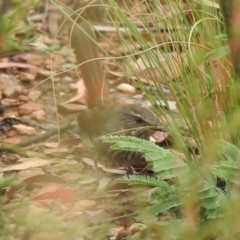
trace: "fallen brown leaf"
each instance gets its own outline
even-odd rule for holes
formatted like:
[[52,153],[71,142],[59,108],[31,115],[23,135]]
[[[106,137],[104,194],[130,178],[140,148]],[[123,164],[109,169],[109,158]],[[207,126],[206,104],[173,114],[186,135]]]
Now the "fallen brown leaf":
[[76,84],[77,94],[73,97],[68,100],[69,101],[64,102],[64,104],[67,104],[78,101],[81,102],[86,105],[86,101],[85,96],[86,89],[83,81],[81,80],[82,81],[78,81]]
[[84,199],[86,200],[80,200],[74,203],[73,208],[70,210],[76,211],[80,211],[87,210],[91,209],[96,206],[96,202],[92,200]]
[[43,193],[36,196],[31,199],[35,201],[40,201],[55,200],[63,202],[70,202],[74,198],[75,194],[74,190],[70,189],[58,189],[58,190],[50,192]]
[[45,166],[51,164],[51,162],[50,161],[36,158],[36,159],[28,161],[29,162],[26,162],[14,165],[6,167],[7,168],[0,168],[0,172],[15,171],[23,170],[36,167]]

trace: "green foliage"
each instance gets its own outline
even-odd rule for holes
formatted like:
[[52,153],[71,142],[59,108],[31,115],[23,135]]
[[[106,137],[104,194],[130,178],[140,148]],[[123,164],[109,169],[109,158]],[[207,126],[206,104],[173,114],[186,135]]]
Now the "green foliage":
[[3,189],[4,188],[16,186],[20,184],[20,181],[16,179],[13,175],[8,175],[10,176],[6,176],[0,179],[0,189]]
[[216,57],[218,59],[225,57],[227,57],[229,53],[230,53],[229,48],[227,44],[227,35],[225,34],[220,34],[216,36],[215,35],[215,39],[223,43],[224,44],[218,47],[219,48],[214,48],[208,52],[207,51],[206,56],[207,58]]
[[[118,8],[115,1],[109,0],[109,4],[115,9],[116,16],[115,27],[126,26],[129,33],[128,40],[120,36],[123,45],[127,48],[129,42],[137,47],[126,58],[126,64],[130,70],[126,71],[126,75],[130,76],[134,75],[138,82],[138,85],[152,103],[157,107],[160,100],[168,106],[168,96],[163,93],[163,86],[169,90],[172,99],[178,104],[178,115],[174,114],[167,108],[158,108],[159,113],[163,115],[175,148],[183,154],[185,158],[179,158],[174,152],[155,146],[150,143],[132,138],[120,137],[108,137],[103,140],[113,144],[112,149],[120,148],[129,151],[137,151],[142,152],[154,172],[154,177],[144,176],[125,176],[120,180],[130,184],[152,186],[154,190],[151,195],[151,207],[140,211],[139,220],[154,215],[160,218],[167,212],[178,215],[159,230],[162,239],[239,239],[238,215],[240,197],[239,178],[239,147],[230,142],[231,137],[239,139],[239,105],[236,101],[234,94],[239,96],[232,72],[231,63],[229,63],[229,52],[228,41],[222,16],[218,8],[210,6],[203,1],[185,1],[187,8],[186,12],[182,11],[182,1],[164,1],[171,14],[166,15],[159,6],[159,1],[146,1],[145,6],[150,9],[151,14],[143,15],[139,12],[132,15],[130,9],[128,14]],[[186,135],[191,136],[200,155],[191,154],[186,139]],[[148,40],[136,29],[131,19],[137,20],[148,33]],[[144,76],[144,83],[149,81],[154,82],[155,91],[149,91],[138,76]],[[137,60],[133,60],[136,65],[142,60],[137,69],[129,60],[130,56],[137,54]],[[165,30],[169,35],[167,42],[161,39],[162,34],[161,29]],[[179,126],[179,120],[187,131],[183,132]],[[154,25],[154,32],[150,27]],[[172,59],[179,58],[179,62]],[[172,58],[171,53],[176,54]],[[171,45],[174,49],[170,50]]]
[[240,156],[240,149],[239,149],[234,145],[228,142],[222,142],[224,141],[220,142],[218,146],[219,152],[219,161],[211,166],[212,172],[215,176],[223,179],[227,182],[240,184],[239,173],[239,167],[240,167],[238,160]]
[[186,164],[169,150],[164,149],[157,146],[148,141],[140,139],[135,137],[115,136],[101,138],[106,142],[111,143],[116,143],[110,147],[113,149],[120,149],[128,151],[139,152],[143,153],[145,157],[151,164],[155,173],[170,179],[179,175],[186,171]]
[[[142,152],[154,172],[154,176],[132,175],[123,177],[120,181],[134,185],[141,185],[152,187],[150,206],[142,210],[137,219],[142,221],[153,215],[160,219],[166,212],[173,216],[167,223],[157,226],[158,234],[156,239],[170,240],[174,239],[239,239],[239,213],[240,209],[239,166],[239,148],[233,144],[219,139],[230,139],[239,129],[239,111],[238,104],[232,98],[234,84],[231,80],[234,76],[222,80],[221,76],[231,74],[228,58],[229,51],[222,16],[218,8],[208,5],[216,1],[121,1],[109,0],[109,5],[112,9],[110,18],[118,31],[119,27],[128,27],[127,34],[122,34],[119,30],[119,39],[128,51],[115,60],[116,65],[125,71],[125,75],[137,81],[137,86],[143,91],[150,102],[158,106],[160,100],[164,102],[167,108],[158,107],[158,111],[163,115],[169,127],[169,132],[175,145],[185,158],[181,158],[172,151],[161,148],[149,142],[134,138],[121,137],[117,136],[104,137],[103,140],[113,144],[111,148]],[[0,225],[5,227],[5,233],[11,231],[9,222],[22,229],[13,229],[17,235],[23,229],[28,233],[22,239],[37,239],[30,235],[34,228],[38,231],[53,230],[50,239],[67,239],[70,232],[75,233],[75,225],[65,225],[52,216],[46,216],[40,221],[37,214],[28,214],[28,221],[22,222],[26,212],[32,212],[26,207],[23,213],[13,217],[4,210]],[[15,23],[16,17],[12,23],[6,18],[22,16],[13,11],[2,16],[7,21],[0,21],[0,32],[6,33],[6,42],[13,49],[16,42],[16,33],[19,29]],[[178,117],[169,110],[169,98],[164,93],[163,88],[167,88],[178,107]],[[186,143],[186,135],[191,136],[201,154],[192,156]],[[138,13],[139,6],[131,5],[130,2],[144,3],[150,14]],[[156,90],[146,88],[139,76],[144,76],[144,82],[153,83]],[[118,7],[117,2],[127,3],[124,11]],[[182,133],[178,119],[186,128],[187,134]],[[141,26],[147,34],[148,41],[136,25]],[[212,66],[213,62],[222,68],[215,72]],[[168,9],[167,13],[163,11],[163,4]],[[8,186],[7,179],[1,186]],[[76,239],[82,235],[73,234]],[[226,70],[227,74],[222,74],[222,69]],[[166,32],[167,40],[162,37]],[[61,227],[65,227],[66,231],[62,232]],[[10,214],[13,206],[9,206]],[[171,53],[177,53],[173,58]],[[134,13],[129,10],[136,9]],[[183,3],[186,9],[182,9]]]
[[[192,163],[187,164],[175,154],[169,150],[167,150],[157,146],[151,142],[132,137],[110,136],[101,137],[104,142],[113,143],[112,149],[120,149],[128,151],[134,151],[141,152],[154,171],[154,176],[135,175],[125,176],[119,181],[133,185],[141,185],[154,187],[155,189],[151,195],[151,200],[152,206],[144,210],[138,219],[142,219],[146,212],[149,214],[158,215],[167,211],[171,211],[175,212],[177,207],[179,210],[184,203],[183,196],[190,196],[195,194],[198,204],[201,209],[203,219],[216,219],[223,215],[223,203],[231,197],[231,187],[235,184],[239,184],[237,173],[239,173],[240,167],[237,161],[239,157],[240,150],[234,145],[228,142],[221,141],[218,145],[219,150],[217,159],[209,167],[210,171],[207,175],[202,173],[204,166],[200,164]],[[226,187],[222,189],[217,185],[219,179],[229,184]]]
[[[24,4],[21,0],[12,1],[11,5],[7,3],[7,8],[4,12],[0,14],[0,27],[1,49],[1,54],[10,51],[17,50],[22,51],[26,49],[27,44],[31,43],[33,40],[32,34],[35,32],[34,27],[26,22],[29,9],[35,6],[38,1],[24,1]],[[20,41],[18,36],[21,36]]]

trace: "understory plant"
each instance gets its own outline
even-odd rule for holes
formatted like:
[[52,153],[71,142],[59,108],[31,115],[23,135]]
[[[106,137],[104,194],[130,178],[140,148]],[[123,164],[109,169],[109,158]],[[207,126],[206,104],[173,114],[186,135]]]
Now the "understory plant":
[[37,5],[38,0],[34,1],[8,0],[3,0],[0,7],[0,44],[1,48],[0,53],[6,53],[17,50],[20,51],[26,50],[29,43],[31,43],[33,40],[34,27],[29,23],[28,18],[29,10]]
[[[106,136],[102,138],[104,142],[113,143],[111,148],[142,152],[153,172],[152,176],[142,175],[131,175],[125,176],[118,181],[134,185],[143,185],[151,188],[150,203],[146,207],[137,209],[136,220],[148,224],[148,232],[141,239],[148,239],[154,234],[153,239],[192,239],[239,239],[240,181],[239,150],[239,109],[237,99],[234,94],[236,86],[235,77],[229,57],[226,31],[222,15],[217,2],[209,1],[138,1],[139,5],[129,4],[129,1],[120,1],[109,0],[102,3],[110,10],[108,19],[118,32],[119,42],[127,49],[127,53],[115,59],[102,49],[108,59],[112,60],[137,87],[141,89],[154,107],[171,139],[172,145],[167,149],[157,146],[150,142],[131,137],[113,136]],[[87,21],[76,11],[71,11],[67,17],[69,22],[74,22],[77,15],[82,21]],[[116,4],[120,2],[123,4],[122,9]],[[65,226],[67,233],[72,230]],[[69,225],[75,230],[76,225]],[[51,1],[56,4],[63,5],[55,1]],[[172,103],[177,106],[173,110]],[[193,142],[194,149],[190,143]]]
[[[135,12],[131,9],[123,11],[118,8],[115,1],[109,0],[109,4],[115,11],[115,19],[111,18],[117,28],[123,27],[128,29],[128,40],[120,35],[121,43],[127,47],[130,44],[136,46],[134,50],[129,50],[129,55],[125,60],[128,70],[126,74],[135,80],[159,114],[159,119],[163,119],[173,143],[170,149],[164,149],[149,142],[133,138],[114,136],[103,137],[104,141],[115,144],[111,148],[142,152],[154,172],[154,176],[132,175],[123,177],[120,181],[134,185],[152,186],[154,190],[151,194],[151,205],[140,211],[137,220],[142,220],[152,216],[160,217],[167,212],[174,215],[168,222],[158,229],[158,235],[163,239],[239,239],[238,223],[239,219],[238,212],[240,196],[239,187],[240,178],[239,173],[239,108],[235,91],[238,85],[229,56],[229,51],[223,16],[217,2],[211,1],[212,5],[201,1],[167,1],[163,3],[158,1],[144,2],[145,10],[149,8],[150,14],[141,14],[137,8]],[[145,81],[153,87],[146,87],[139,76],[146,76]],[[193,152],[189,144],[189,137],[193,140],[195,148]],[[171,100],[177,104],[177,110],[171,108]],[[130,56],[134,56],[135,66],[129,60]],[[141,33],[145,31],[148,35],[148,39]],[[171,97],[167,96],[165,89],[169,91]]]
[[[153,229],[158,239],[239,239],[239,216],[238,212],[240,196],[239,191],[239,135],[237,129],[239,129],[239,110],[237,100],[235,96],[236,82],[229,54],[226,31],[222,14],[217,1],[139,1],[135,4],[131,4],[127,1],[117,1],[109,0],[101,2],[109,11],[108,20],[115,27],[120,43],[126,50],[123,56],[119,51],[119,57],[115,58],[102,49],[108,59],[111,59],[144,94],[154,107],[171,139],[171,146],[167,150],[152,143],[131,137],[113,136],[105,136],[101,140],[113,144],[111,148],[142,152],[153,171],[153,176],[139,175],[128,175],[119,180],[132,185],[140,185],[152,187],[150,205],[144,208],[139,209],[135,220],[145,222],[154,217],[156,221],[149,228]],[[87,21],[75,10],[67,18],[74,23],[76,16],[83,21]],[[169,214],[170,218],[162,223],[164,216]],[[118,51],[110,41],[109,44],[117,53]],[[177,108],[172,108],[173,102]]]

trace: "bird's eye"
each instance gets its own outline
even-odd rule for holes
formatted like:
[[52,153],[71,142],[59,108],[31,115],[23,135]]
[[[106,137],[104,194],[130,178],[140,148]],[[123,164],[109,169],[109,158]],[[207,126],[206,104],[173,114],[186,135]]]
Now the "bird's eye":
[[135,117],[135,122],[138,124],[142,124],[146,122],[140,117]]

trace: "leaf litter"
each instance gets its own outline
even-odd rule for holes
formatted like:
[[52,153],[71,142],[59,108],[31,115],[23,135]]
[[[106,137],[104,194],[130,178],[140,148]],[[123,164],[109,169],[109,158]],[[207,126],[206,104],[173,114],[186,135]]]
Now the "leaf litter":
[[[6,194],[11,203],[17,194],[28,195],[32,200],[30,204],[34,208],[39,209],[40,215],[53,210],[55,208],[60,208],[59,218],[71,220],[78,216],[79,220],[87,224],[97,224],[108,221],[114,225],[109,231],[109,235],[119,239],[138,233],[147,227],[143,224],[134,223],[134,208],[132,204],[135,200],[128,186],[122,184],[121,188],[114,179],[129,172],[125,169],[108,169],[100,163],[95,163],[92,159],[86,158],[84,150],[79,140],[75,141],[77,125],[76,125],[61,132],[61,138],[54,134],[50,135],[46,140],[40,140],[33,144],[29,143],[24,150],[20,148],[12,149],[0,145],[1,152],[0,157],[0,173],[10,172],[15,173],[16,177],[22,181],[23,186],[9,188]],[[36,41],[31,44],[26,52],[14,54],[10,57],[2,58],[0,64],[0,95],[1,103],[6,108],[0,116],[0,121],[4,120],[8,115],[25,119],[24,125],[14,125],[13,128],[0,135],[0,142],[14,144],[30,139],[25,135],[40,136],[50,131],[42,123],[49,123],[55,125],[56,129],[61,125],[70,122],[70,115],[76,115],[76,111],[80,111],[86,108],[85,95],[85,88],[75,69],[70,69],[75,67],[74,57],[71,50],[54,37],[48,37],[46,30],[53,36],[59,28],[58,20],[61,16],[60,12],[50,4],[48,14],[48,21],[35,21],[37,29],[41,29],[41,33],[36,33]],[[146,84],[153,85],[155,80],[149,74],[149,69],[153,72],[159,83],[163,84],[162,78],[165,74],[156,66],[146,65],[146,61],[142,58],[137,45],[132,44],[127,48],[119,44],[117,35],[112,28],[105,27],[103,22],[105,36],[114,36],[114,47],[104,41],[100,43],[109,54],[114,56],[131,55],[128,62],[136,75]],[[107,74],[109,78],[110,90],[119,98],[125,98],[127,102],[131,102],[141,94],[132,81],[134,77],[121,85],[114,89],[112,84],[125,76],[112,60],[107,60]],[[161,57],[162,70],[168,72],[169,81],[177,78],[182,66],[182,60],[186,65],[184,52],[180,58],[174,51],[167,57],[172,59],[174,70],[169,68]],[[131,10],[130,15],[134,16],[135,21],[138,11],[147,11],[145,6],[141,5],[140,1],[133,1],[138,7]],[[159,132],[152,141],[163,142],[169,136]],[[44,18],[44,14],[36,11],[37,16],[31,15],[31,20],[34,24],[34,20]],[[159,43],[170,41],[168,35],[157,37]],[[4,77],[8,77],[8,82],[12,85],[7,89],[4,83]],[[165,7],[164,15],[168,16],[174,13]],[[215,65],[214,74],[218,74],[223,69]],[[32,150],[33,156],[26,156],[28,149]],[[137,66],[134,56],[138,56]],[[38,151],[42,156],[34,156]],[[127,11],[126,5],[120,6]],[[207,5],[211,1],[204,1]],[[96,171],[100,172],[96,178]],[[150,38],[146,34],[145,39]],[[14,161],[10,161],[11,157]]]

